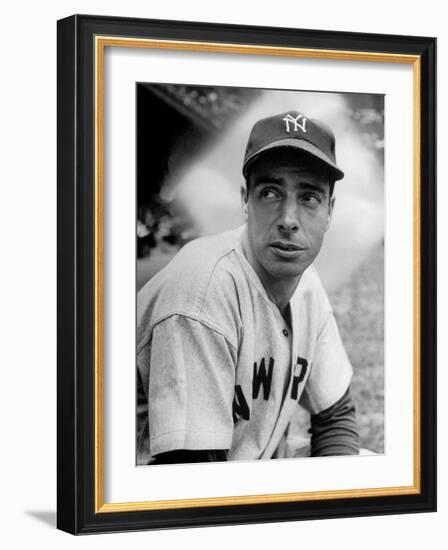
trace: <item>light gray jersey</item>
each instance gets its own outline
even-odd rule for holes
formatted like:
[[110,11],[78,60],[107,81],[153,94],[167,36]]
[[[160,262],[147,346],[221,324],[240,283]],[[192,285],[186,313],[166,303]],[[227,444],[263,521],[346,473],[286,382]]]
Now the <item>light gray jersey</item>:
[[227,449],[229,460],[269,459],[274,455],[299,402],[314,414],[331,406],[345,393],[351,380],[352,369],[342,344],[326,294],[313,266],[306,270],[290,302],[292,331],[276,306],[268,297],[263,286],[242,250],[243,227],[217,236],[201,238],[186,245],[169,264],[143,287],[137,297],[137,365],[138,369],[137,438],[137,464],[146,464],[155,454],[180,449],[196,450]]

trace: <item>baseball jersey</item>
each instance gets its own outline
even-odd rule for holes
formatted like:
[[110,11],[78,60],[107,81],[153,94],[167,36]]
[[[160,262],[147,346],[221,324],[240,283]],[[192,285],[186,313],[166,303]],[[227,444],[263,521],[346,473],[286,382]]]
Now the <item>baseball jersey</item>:
[[350,384],[352,369],[341,341],[328,299],[314,267],[309,267],[304,273],[290,301],[290,326],[285,320],[278,308],[269,298],[259,278],[244,254],[242,246],[243,228],[195,240],[183,247],[170,263],[142,288],[137,297],[137,464],[148,464],[154,455],[180,449],[193,450],[228,449],[228,460],[267,459],[278,455],[279,445],[299,402],[314,415],[328,408],[344,394]]

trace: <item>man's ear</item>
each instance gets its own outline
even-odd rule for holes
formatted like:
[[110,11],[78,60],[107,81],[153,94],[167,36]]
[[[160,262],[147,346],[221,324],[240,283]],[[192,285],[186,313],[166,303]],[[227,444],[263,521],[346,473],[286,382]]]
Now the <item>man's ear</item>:
[[329,207],[328,214],[325,231],[326,231],[329,229],[331,222],[334,208],[335,204],[335,197],[332,197],[329,201]]
[[247,223],[248,209],[248,193],[247,186],[246,182],[243,182],[240,189],[241,197],[242,210],[244,221],[246,221]]

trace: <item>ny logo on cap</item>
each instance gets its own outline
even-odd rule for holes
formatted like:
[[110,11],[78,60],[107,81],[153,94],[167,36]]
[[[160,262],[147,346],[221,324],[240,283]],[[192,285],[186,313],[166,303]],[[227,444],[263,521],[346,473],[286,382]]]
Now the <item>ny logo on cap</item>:
[[291,114],[287,114],[283,119],[286,124],[286,130],[289,134],[290,130],[290,124],[293,124],[293,131],[297,132],[299,129],[306,134],[306,123],[308,119],[302,114],[298,114],[297,117],[293,117]]

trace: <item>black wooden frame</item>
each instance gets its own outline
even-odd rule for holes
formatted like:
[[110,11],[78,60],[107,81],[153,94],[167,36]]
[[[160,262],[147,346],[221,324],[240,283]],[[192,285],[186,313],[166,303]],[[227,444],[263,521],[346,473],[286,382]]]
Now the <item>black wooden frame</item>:
[[[77,15],[58,21],[58,350],[58,420],[57,527],[73,534],[131,530],[281,521],[434,511],[436,507],[436,176],[436,42],[434,38],[259,27]],[[95,513],[94,422],[95,395],[94,386],[94,188],[94,35],[199,41],[204,42],[282,46],[317,49],[418,55],[421,61],[421,325],[421,494],[355,498],[332,500],[238,505],[180,509]]]

